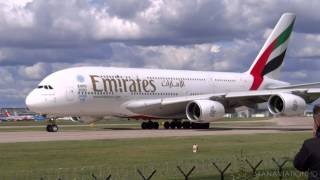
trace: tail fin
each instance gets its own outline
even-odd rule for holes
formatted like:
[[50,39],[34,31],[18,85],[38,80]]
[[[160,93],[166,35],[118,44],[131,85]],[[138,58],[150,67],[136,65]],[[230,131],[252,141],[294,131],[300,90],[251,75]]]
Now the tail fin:
[[254,81],[250,89],[250,90],[254,90],[258,89],[262,82],[264,76],[266,76],[273,79],[277,79],[279,75],[288,44],[289,38],[292,31],[295,19],[295,15],[291,13],[284,13],[279,20],[275,27],[257,56],[254,62],[246,73],[250,73],[253,77]]
[[6,117],[10,117],[11,115],[6,109],[5,113]]

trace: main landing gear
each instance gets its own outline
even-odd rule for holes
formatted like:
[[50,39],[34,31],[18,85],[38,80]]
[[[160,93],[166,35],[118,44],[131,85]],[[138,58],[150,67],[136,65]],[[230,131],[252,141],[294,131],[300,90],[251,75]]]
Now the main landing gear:
[[[173,120],[171,121],[165,121],[163,125],[164,128],[167,129],[203,129],[209,129],[210,124],[208,123],[194,123],[189,121]],[[159,124],[158,122],[154,122],[150,120],[149,121],[141,123],[141,128],[144,129],[159,129]]]
[[159,129],[159,123],[157,122],[149,121],[147,122],[142,122],[141,127],[143,129]]
[[195,123],[188,121],[184,121],[174,120],[170,122],[168,121],[164,122],[164,125],[163,125],[165,129],[175,129],[175,128],[179,129],[183,128],[184,129],[209,129],[210,124],[208,123]]
[[50,118],[48,121],[48,124],[46,128],[47,132],[57,132],[59,128],[58,127],[56,123],[56,120],[54,118]]

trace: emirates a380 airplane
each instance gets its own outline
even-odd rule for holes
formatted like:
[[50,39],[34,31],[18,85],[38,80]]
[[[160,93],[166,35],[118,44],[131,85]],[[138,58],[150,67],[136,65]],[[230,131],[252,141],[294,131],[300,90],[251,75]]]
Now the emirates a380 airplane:
[[30,110],[53,118],[48,122],[47,131],[55,133],[58,129],[54,118],[65,116],[75,116],[84,119],[97,118],[107,116],[111,116],[146,120],[141,125],[143,129],[159,129],[158,121],[150,121],[160,119],[171,119],[171,122],[167,121],[163,124],[165,128],[209,128],[209,123],[223,117],[225,113],[235,112],[237,107],[254,107],[259,103],[267,102],[269,111],[276,115],[299,115],[303,113],[307,103],[313,103],[320,95],[319,83],[291,85],[277,79],[283,62],[289,39],[294,23],[295,15],[291,13],[285,13],[281,17],[251,66],[246,72],[242,73],[195,71],[171,70],[140,69],[134,68],[92,67],[79,67],[62,70],[49,75],[26,97],[26,104]]

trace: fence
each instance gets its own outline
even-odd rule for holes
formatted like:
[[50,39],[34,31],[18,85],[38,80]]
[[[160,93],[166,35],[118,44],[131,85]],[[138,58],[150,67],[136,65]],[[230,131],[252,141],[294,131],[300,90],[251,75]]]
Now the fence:
[[206,179],[218,179],[222,180],[229,179],[287,179],[298,180],[306,177],[308,174],[296,171],[292,166],[292,159],[285,157],[276,157],[268,156],[268,158],[249,157],[245,156],[241,152],[241,155],[232,157],[229,159],[221,159],[217,158],[208,160],[185,160],[170,162],[157,162],[142,164],[138,164],[121,169],[117,169],[117,167],[112,165],[86,167],[71,169],[70,168],[66,169],[62,168],[43,171],[41,169],[25,172],[23,171],[19,172],[7,173],[5,177],[2,172],[0,175],[0,179],[29,179],[52,180],[86,180],[90,179],[94,180],[129,179],[146,180],[169,179],[175,180],[182,179],[186,180],[193,179],[203,180]]

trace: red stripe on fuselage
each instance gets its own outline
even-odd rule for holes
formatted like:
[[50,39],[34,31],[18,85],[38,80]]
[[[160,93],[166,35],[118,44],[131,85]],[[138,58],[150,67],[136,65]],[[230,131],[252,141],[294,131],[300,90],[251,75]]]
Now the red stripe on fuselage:
[[251,87],[250,90],[257,90],[260,86],[262,84],[263,80],[262,72],[266,64],[269,57],[273,50],[273,49],[275,46],[278,38],[276,38],[263,53],[260,57],[257,62],[253,68],[250,73],[253,77],[253,82]]

